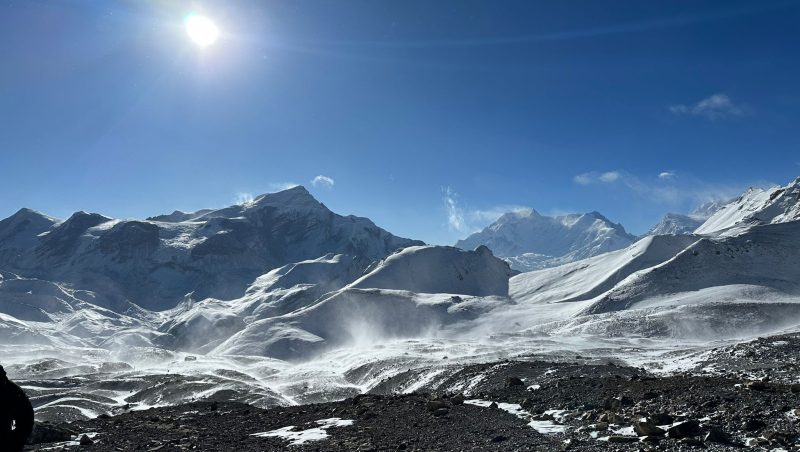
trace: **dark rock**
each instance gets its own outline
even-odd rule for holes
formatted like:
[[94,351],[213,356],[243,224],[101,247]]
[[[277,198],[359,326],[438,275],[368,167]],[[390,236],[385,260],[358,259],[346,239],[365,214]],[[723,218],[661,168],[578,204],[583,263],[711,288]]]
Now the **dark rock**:
[[749,432],[754,432],[763,428],[767,425],[759,419],[751,418],[747,420],[742,424],[742,429]]
[[763,437],[769,441],[774,444],[778,444],[784,446],[789,446],[793,441],[793,435],[783,432],[771,431],[764,434]]
[[651,423],[642,421],[635,421],[633,425],[634,430],[638,436],[663,436],[666,432],[666,431]]
[[522,386],[526,385],[525,384],[521,378],[514,376],[508,376],[506,379],[506,386],[511,387]]
[[445,415],[449,414],[449,409],[445,408],[439,408],[433,412],[433,415],[438,417],[443,416],[447,416]]
[[668,434],[670,438],[679,439],[689,437],[698,436],[700,433],[699,421],[691,419],[680,423],[673,426],[668,429]]
[[610,443],[631,443],[638,442],[640,438],[632,436],[612,435],[613,436],[609,436],[608,441]]
[[730,442],[730,438],[728,434],[719,428],[713,426],[706,435],[704,439],[706,442],[710,442],[723,444],[727,444]]
[[440,400],[431,400],[427,402],[426,406],[427,410],[431,412],[435,412],[440,409],[447,409],[449,405],[445,402]]
[[768,384],[762,381],[753,381],[749,383],[748,382],[747,387],[748,389],[753,390],[762,391],[768,389]]
[[678,443],[682,444],[697,448],[706,448],[706,446],[701,440],[694,438],[689,437],[685,438],[682,438]]
[[655,413],[651,415],[647,416],[647,421],[655,425],[667,425],[671,424],[675,421],[673,417],[667,413]]
[[59,425],[46,422],[42,423],[36,422],[32,433],[28,440],[28,444],[37,444],[46,443],[67,441],[71,440],[72,436],[75,432],[66,427]]
[[496,443],[502,442],[508,439],[506,436],[502,435],[497,435],[492,438],[491,442]]
[[94,444],[94,440],[93,440],[86,435],[82,435],[78,443],[82,446],[86,446]]

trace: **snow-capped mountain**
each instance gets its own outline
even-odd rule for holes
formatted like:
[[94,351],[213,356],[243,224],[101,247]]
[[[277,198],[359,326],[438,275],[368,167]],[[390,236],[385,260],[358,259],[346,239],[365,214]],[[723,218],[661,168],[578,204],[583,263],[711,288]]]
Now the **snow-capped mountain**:
[[496,255],[509,261],[514,269],[523,271],[551,267],[590,257],[629,246],[636,237],[626,232],[622,225],[613,223],[605,217],[597,212],[550,217],[541,215],[533,209],[525,209],[519,211],[506,213],[493,223],[479,232],[457,242],[455,246],[464,249],[473,249],[484,244]]
[[674,213],[668,213],[663,217],[661,221],[645,234],[646,236],[661,235],[675,235],[692,234],[699,226],[703,224],[704,220],[700,219],[696,219],[686,215]]
[[[471,251],[397,238],[364,219],[335,215],[299,188],[257,198],[253,203],[194,213],[176,212],[158,220],[117,220],[80,211],[64,222],[24,209],[0,224],[0,355],[14,372],[44,372],[82,386],[43,407],[40,412],[82,418],[127,404],[142,406],[218,397],[266,405],[337,399],[378,388],[388,376],[420,375],[405,388],[410,392],[435,379],[444,382],[458,365],[534,353],[614,353],[627,360],[636,349],[652,361],[654,349],[676,349],[800,328],[800,227],[796,182],[783,189],[747,193],[707,220],[728,224],[721,233],[649,236],[611,252],[602,246],[632,240],[621,227],[594,213],[548,219],[532,211],[506,215],[484,233],[498,249],[515,254],[528,246],[569,259],[584,253],[597,255],[562,265],[520,274],[481,244]],[[124,391],[110,390],[96,378],[124,381]],[[164,384],[154,386],[142,383],[152,377]]]
[[272,269],[287,264],[315,258],[331,253],[352,256],[362,268],[400,248],[423,243],[394,236],[365,218],[337,215],[316,200],[302,187],[295,187],[281,192],[263,195],[246,204],[188,214],[177,212],[157,220],[116,220],[98,214],[79,212],[60,222],[31,210],[24,209],[0,223],[0,268],[22,276],[66,283],[77,289],[90,290],[102,295],[110,309],[129,301],[149,309],[169,309],[186,298],[199,299],[210,297],[225,299],[240,297],[254,279]]
[[703,204],[687,215],[675,213],[667,213],[658,224],[645,234],[645,236],[656,235],[672,235],[691,234],[715,213],[726,205],[732,201],[712,201]]
[[751,188],[738,198],[717,211],[696,230],[696,234],[709,234],[732,233],[752,225],[773,224],[794,221],[800,219],[800,177],[784,187],[778,186],[766,189]]

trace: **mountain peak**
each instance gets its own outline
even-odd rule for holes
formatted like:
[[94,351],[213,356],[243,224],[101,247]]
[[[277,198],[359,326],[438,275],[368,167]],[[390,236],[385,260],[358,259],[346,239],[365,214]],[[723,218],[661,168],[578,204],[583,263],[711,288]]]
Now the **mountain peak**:
[[507,213],[483,230],[457,242],[456,246],[463,249],[474,249],[481,245],[485,245],[496,255],[507,259],[519,270],[527,271],[537,268],[542,268],[593,256],[625,247],[631,244],[635,237],[627,233],[621,225],[612,222],[598,212],[593,212],[552,217],[540,215],[532,208]]
[[737,199],[729,203],[717,211],[698,228],[696,234],[718,234],[736,227],[736,230],[749,225],[783,223],[800,219],[800,176],[785,186],[778,186],[765,189],[751,187]]
[[531,208],[523,208],[503,213],[496,221],[496,223],[502,223],[539,217],[541,216],[535,209]]
[[319,206],[323,205],[302,185],[298,185],[277,192],[261,194],[249,202],[243,205],[248,208],[263,206],[272,206],[279,205],[288,207],[297,206]]

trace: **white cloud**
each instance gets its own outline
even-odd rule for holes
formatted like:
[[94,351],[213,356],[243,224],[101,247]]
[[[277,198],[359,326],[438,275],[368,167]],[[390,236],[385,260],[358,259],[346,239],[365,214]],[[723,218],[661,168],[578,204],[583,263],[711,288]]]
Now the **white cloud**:
[[311,184],[314,187],[320,187],[329,189],[333,188],[335,181],[330,177],[322,175],[318,175],[312,179]]
[[740,116],[744,114],[744,109],[738,105],[737,106],[728,95],[722,94],[713,94],[710,97],[703,99],[692,105],[681,104],[671,105],[668,108],[673,114],[699,116],[713,120],[736,116]]
[[[677,179],[675,171],[663,171],[655,177],[641,178],[624,171],[614,171],[605,173],[591,172],[577,176],[572,180],[582,185],[586,185],[604,182],[608,183],[615,182],[620,186],[627,188],[639,196],[648,200],[674,208],[684,207],[688,205],[696,206],[709,201],[726,200],[731,198],[742,192],[744,187],[710,183],[684,175]],[[671,183],[666,184],[667,179]]]
[[602,173],[594,172],[590,172],[577,175],[572,178],[574,182],[581,185],[588,185],[599,182],[606,183],[613,183],[619,180],[623,176],[621,172],[617,171],[607,171]]
[[604,173],[599,176],[599,180],[606,183],[612,183],[618,180],[621,176],[620,172],[614,171],[610,171]]

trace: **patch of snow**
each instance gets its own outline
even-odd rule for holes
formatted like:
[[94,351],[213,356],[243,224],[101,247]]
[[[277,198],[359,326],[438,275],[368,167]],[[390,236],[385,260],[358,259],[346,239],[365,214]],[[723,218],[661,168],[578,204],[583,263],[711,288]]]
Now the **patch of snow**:
[[320,426],[304,430],[295,431],[296,426],[289,426],[266,432],[250,434],[251,436],[262,437],[278,437],[290,441],[289,445],[300,445],[307,442],[325,440],[328,436],[327,429],[334,427],[344,427],[352,425],[355,421],[337,418],[331,418],[315,421]]

